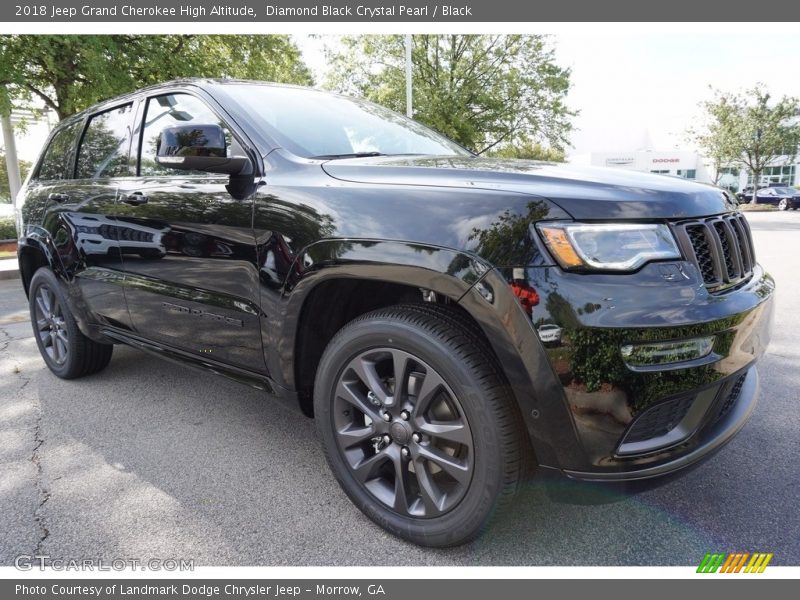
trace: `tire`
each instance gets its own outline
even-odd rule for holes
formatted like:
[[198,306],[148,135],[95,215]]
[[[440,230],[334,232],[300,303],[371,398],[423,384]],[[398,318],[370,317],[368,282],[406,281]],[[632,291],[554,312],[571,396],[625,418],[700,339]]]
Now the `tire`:
[[[412,304],[379,309],[353,320],[335,335],[322,355],[315,382],[314,404],[317,427],[328,463],[343,490],[364,514],[392,534],[423,546],[442,547],[463,544],[477,537],[501,509],[510,503],[531,462],[530,448],[519,411],[494,356],[487,351],[487,342],[467,318],[435,305]],[[395,371],[404,373],[400,389],[395,383]],[[392,417],[387,423],[382,416],[385,411]]]
[[34,336],[41,355],[49,369],[57,376],[63,379],[73,379],[99,372],[107,366],[112,356],[113,345],[98,343],[83,335],[70,311],[63,292],[61,283],[52,271],[46,267],[38,269],[31,280],[29,292],[29,306]]
[[781,199],[779,202],[778,206],[779,210],[784,211],[786,211],[789,207],[789,202],[785,199]]

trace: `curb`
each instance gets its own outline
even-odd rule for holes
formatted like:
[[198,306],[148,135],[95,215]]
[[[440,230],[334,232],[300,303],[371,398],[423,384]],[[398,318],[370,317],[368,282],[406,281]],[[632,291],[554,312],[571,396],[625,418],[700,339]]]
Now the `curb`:
[[[20,274],[18,266],[17,258],[12,258],[10,259],[0,259],[0,280],[5,280],[16,279],[20,278]],[[10,268],[4,268],[7,266],[6,263],[13,263],[13,267],[9,269]]]
[[9,270],[7,271],[0,271],[0,281],[4,280],[19,279],[20,275],[18,270]]

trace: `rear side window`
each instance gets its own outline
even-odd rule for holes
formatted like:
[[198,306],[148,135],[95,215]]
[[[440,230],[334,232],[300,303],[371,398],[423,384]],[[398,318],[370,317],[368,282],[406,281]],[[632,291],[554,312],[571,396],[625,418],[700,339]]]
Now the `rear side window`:
[[68,179],[72,177],[71,172],[74,144],[78,129],[82,122],[78,121],[58,131],[52,139],[44,154],[37,176],[40,180],[53,180]]
[[129,166],[129,152],[130,144],[132,104],[127,104],[95,115],[90,119],[80,144],[77,161],[76,177],[80,179],[89,178],[104,178],[130,175]]

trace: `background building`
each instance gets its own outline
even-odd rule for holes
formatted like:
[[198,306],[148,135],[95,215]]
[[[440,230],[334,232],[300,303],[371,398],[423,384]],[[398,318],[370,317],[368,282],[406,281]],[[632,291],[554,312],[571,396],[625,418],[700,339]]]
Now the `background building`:
[[664,151],[644,150],[637,150],[624,152],[593,152],[587,155],[569,157],[571,163],[616,168],[679,177],[709,183],[713,180],[713,174],[704,163],[703,159],[696,152],[677,150]]
[[[714,183],[714,172],[712,167],[704,157],[692,151],[678,150],[663,151],[647,150],[637,150],[626,152],[595,152],[585,155],[569,156],[569,163],[616,168],[679,177],[706,183]],[[771,183],[780,183],[790,186],[800,185],[800,180],[797,176],[800,171],[800,152],[794,160],[784,157],[775,161],[772,166],[766,167],[760,177],[759,186],[765,186]],[[723,167],[717,185],[735,192],[740,191],[753,183],[752,174],[742,167]]]

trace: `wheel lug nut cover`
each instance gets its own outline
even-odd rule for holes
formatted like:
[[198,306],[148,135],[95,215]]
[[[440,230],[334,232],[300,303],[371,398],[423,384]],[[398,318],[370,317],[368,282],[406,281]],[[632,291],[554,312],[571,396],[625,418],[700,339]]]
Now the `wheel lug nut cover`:
[[391,437],[387,434],[386,433],[383,437],[383,442],[387,444],[391,443]]
[[408,456],[409,458],[410,453],[409,449],[407,447],[403,447],[401,451],[402,455],[407,458]]
[[387,422],[391,421],[391,416],[389,412],[384,412],[382,416],[383,420]]
[[421,437],[418,433],[414,433],[413,435],[412,433],[412,439],[413,441],[418,443],[421,439]]
[[410,416],[408,412],[404,410],[404,411],[401,412],[401,417],[402,419],[408,421]]

